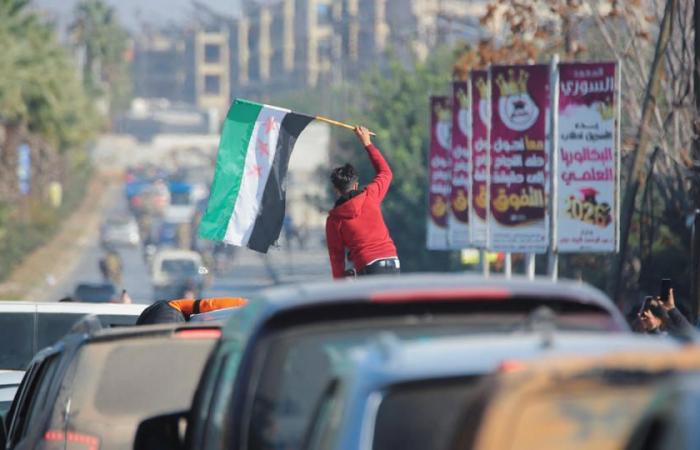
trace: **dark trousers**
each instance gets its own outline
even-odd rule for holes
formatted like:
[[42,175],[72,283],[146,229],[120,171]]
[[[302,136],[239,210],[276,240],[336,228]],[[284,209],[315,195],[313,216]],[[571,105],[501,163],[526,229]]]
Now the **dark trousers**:
[[358,275],[373,275],[396,274],[400,274],[400,269],[398,260],[390,259],[381,259],[383,260],[378,260],[366,266],[358,272]]

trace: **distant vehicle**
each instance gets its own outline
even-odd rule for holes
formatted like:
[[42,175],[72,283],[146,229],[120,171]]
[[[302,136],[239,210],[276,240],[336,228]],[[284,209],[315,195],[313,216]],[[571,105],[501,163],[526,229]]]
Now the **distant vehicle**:
[[118,294],[115,286],[111,283],[79,283],[74,290],[73,297],[77,302],[96,303],[108,303],[115,300]]
[[1,301],[0,306],[0,369],[15,370],[24,370],[29,362],[37,351],[52,344],[63,337],[71,328],[75,324],[87,315],[95,315],[106,328],[134,325],[142,310],[148,305],[132,304],[128,305],[120,304],[97,304],[70,302],[36,303],[24,301]]
[[16,392],[21,382],[25,372],[17,370],[0,370],[0,421],[2,421],[10,407]]
[[[358,450],[366,448],[414,450],[429,448],[447,450],[456,433],[479,424],[479,417],[464,418],[462,413],[467,404],[476,403],[475,409],[486,401],[478,395],[481,380],[500,369],[508,370],[513,361],[526,364],[541,358],[579,357],[583,355],[599,355],[616,351],[667,352],[682,348],[682,344],[671,339],[621,333],[613,337],[608,333],[556,331],[542,329],[510,333],[482,334],[430,340],[400,341],[392,335],[384,336],[364,355],[358,355],[356,369],[341,371],[349,362],[335,360],[333,365],[339,367],[335,375],[327,372],[323,395],[316,404],[308,405],[303,398],[284,388],[276,396],[290,406],[284,419],[271,424],[278,434],[285,435],[285,429],[293,428],[301,411],[313,409],[315,413],[301,448],[308,450]],[[507,435],[518,427],[513,424],[500,430],[501,435]],[[553,448],[557,446],[526,445],[521,448]],[[266,440],[264,433],[259,441],[264,448]],[[513,448],[506,445],[485,448]],[[549,426],[544,426],[543,434],[549,433]],[[528,410],[513,408],[510,413]],[[572,444],[565,448],[581,448]],[[317,372],[319,368],[311,368],[310,372]]]
[[105,222],[101,229],[101,242],[103,246],[118,246],[122,245],[137,246],[140,244],[140,240],[138,224],[130,215],[129,217],[117,218],[112,218]]
[[177,297],[185,286],[193,287],[198,298],[203,288],[205,280],[205,275],[209,272],[203,265],[202,258],[197,252],[186,250],[165,249],[156,253],[153,257],[151,268],[152,280],[156,299],[172,299]]
[[344,281],[300,284],[272,288],[251,299],[247,306],[232,313],[203,373],[191,412],[152,418],[145,433],[168,448],[183,448],[168,431],[176,428],[180,420],[189,420],[186,439],[188,449],[226,448],[230,450],[264,448],[298,448],[313,414],[313,408],[298,409],[296,417],[286,420],[295,407],[283,395],[289,391],[305,397],[304,405],[315,405],[320,400],[328,380],[321,372],[308,368],[323,367],[324,359],[320,349],[333,355],[333,361],[346,361],[356,352],[365,348],[381,334],[388,331],[408,340],[489,333],[505,333],[541,326],[534,312],[545,306],[552,313],[542,326],[561,330],[608,333],[610,340],[621,333],[630,333],[627,324],[612,302],[598,290],[580,283],[562,282],[472,278],[464,275],[426,274],[397,277],[378,277]]
[[132,448],[136,429],[141,420],[154,414],[164,414],[189,408],[200,375],[210,350],[221,333],[218,325],[201,325],[193,326],[144,326],[113,330],[102,330],[89,324],[85,330],[73,332],[54,345],[43,350],[32,361],[5,422],[8,426],[6,442],[0,442],[2,448],[50,449],[54,448],[107,450]]

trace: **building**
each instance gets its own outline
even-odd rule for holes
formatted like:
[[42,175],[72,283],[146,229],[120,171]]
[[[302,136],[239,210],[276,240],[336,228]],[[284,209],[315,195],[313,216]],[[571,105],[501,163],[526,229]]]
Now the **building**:
[[245,0],[243,6],[243,15],[232,24],[234,31],[230,46],[233,52],[231,88],[235,95],[257,97],[280,91],[336,84],[347,79],[356,79],[360,73],[381,61],[389,48],[402,60],[424,60],[437,45],[463,39],[476,41],[482,36],[478,19],[485,12],[486,0]]
[[184,29],[148,31],[135,40],[133,69],[135,97],[147,99],[164,99],[176,104],[181,103],[195,106],[205,111],[214,110],[220,115],[224,114],[230,103],[231,57],[229,29],[225,27],[219,28],[196,27],[192,29]]

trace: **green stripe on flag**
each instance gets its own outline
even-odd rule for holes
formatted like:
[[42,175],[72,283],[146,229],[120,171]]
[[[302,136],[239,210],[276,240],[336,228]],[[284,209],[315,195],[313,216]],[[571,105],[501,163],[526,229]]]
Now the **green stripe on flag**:
[[199,227],[199,236],[205,239],[220,240],[224,238],[235,204],[239,191],[244,170],[246,154],[255,124],[263,105],[243,100],[236,99],[228,112],[221,134],[215,173],[211,188],[207,209]]

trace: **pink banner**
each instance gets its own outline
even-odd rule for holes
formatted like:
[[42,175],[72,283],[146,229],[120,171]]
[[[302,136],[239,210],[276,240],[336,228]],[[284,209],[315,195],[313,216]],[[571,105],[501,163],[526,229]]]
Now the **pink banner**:
[[546,175],[548,160],[546,140],[548,120],[549,96],[549,69],[547,65],[525,65],[521,66],[492,66],[491,71],[491,105],[490,204],[491,218],[489,232],[489,248],[496,251],[534,253],[542,253],[546,251],[548,240],[546,185],[548,181]]
[[451,249],[463,249],[469,247],[469,199],[470,177],[470,141],[471,129],[469,92],[467,82],[458,81],[453,83],[452,110],[452,129],[451,150],[452,170],[451,183],[449,231],[448,237]]
[[616,146],[616,63],[568,63],[559,65],[559,82],[557,171],[558,181],[558,222],[557,243],[559,252],[614,252],[617,248],[617,228],[619,224],[617,216],[618,192],[618,150]]
[[431,114],[431,132],[430,147],[428,159],[429,167],[429,217],[427,229],[427,248],[434,250],[448,249],[448,216],[451,185],[451,132],[452,124],[450,99],[444,95],[430,98]]
[[471,71],[469,88],[471,95],[471,146],[470,144],[472,166],[471,177],[471,200],[470,235],[472,247],[483,247],[487,246],[488,222],[487,206],[488,202],[489,159],[490,139],[489,133],[490,121],[490,99],[489,72],[485,71]]

